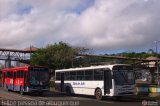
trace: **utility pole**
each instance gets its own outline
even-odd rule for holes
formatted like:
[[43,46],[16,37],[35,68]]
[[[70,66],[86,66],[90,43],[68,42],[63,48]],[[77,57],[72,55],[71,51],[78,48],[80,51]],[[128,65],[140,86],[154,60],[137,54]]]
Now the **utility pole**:
[[[158,61],[157,59],[156,63],[157,67],[156,65],[157,69],[157,80],[158,88],[160,84],[159,77],[159,71],[158,67],[159,69]],[[157,43],[160,42],[160,41],[155,41],[156,51],[156,56],[158,56],[158,50]]]
[[155,41],[155,46],[156,54],[157,56],[157,41]]

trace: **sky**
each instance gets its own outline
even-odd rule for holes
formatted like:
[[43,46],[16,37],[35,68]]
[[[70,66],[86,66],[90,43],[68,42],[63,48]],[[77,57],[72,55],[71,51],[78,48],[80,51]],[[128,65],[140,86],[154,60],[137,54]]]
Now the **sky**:
[[[89,48],[99,53],[108,53],[125,52],[123,51],[131,52],[144,51],[155,48],[155,41],[160,41],[160,0],[0,0],[0,48],[13,48],[20,49],[28,47],[31,45],[38,47],[44,47],[48,44],[53,44],[62,41],[72,46],[77,47],[84,47]],[[160,43],[158,43],[159,47],[160,50]]]

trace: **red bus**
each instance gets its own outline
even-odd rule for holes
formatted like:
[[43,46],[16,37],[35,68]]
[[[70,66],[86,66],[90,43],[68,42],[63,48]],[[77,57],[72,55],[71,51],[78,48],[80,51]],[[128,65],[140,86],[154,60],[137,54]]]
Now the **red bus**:
[[12,68],[10,68],[2,70],[2,87],[4,87],[7,91],[11,90],[12,91],[19,91],[23,96],[23,94],[28,92],[29,93],[36,92],[40,94],[40,95],[44,93],[42,92],[48,91],[49,79],[49,69],[47,67],[41,66],[35,66],[25,65],[27,66]]

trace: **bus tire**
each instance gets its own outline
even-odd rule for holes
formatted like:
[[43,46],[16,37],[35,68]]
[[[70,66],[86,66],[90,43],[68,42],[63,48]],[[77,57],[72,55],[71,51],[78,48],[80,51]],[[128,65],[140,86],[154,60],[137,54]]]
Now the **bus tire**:
[[71,91],[70,87],[67,86],[66,89],[66,93],[67,95],[71,95]]
[[21,85],[20,90],[20,94],[23,95],[24,95],[23,88]]
[[100,88],[99,88],[95,90],[95,96],[97,100],[102,100],[102,92]]

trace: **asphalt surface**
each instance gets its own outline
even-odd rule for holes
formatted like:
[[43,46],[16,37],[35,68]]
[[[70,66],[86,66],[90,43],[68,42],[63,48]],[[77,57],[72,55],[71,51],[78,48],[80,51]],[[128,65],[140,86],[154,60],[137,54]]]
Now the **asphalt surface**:
[[[137,98],[127,97],[120,98],[120,100],[116,100],[115,98],[106,97],[102,100],[101,101],[97,100],[92,96],[76,95],[68,96],[62,93],[56,92],[47,92],[40,96],[37,94],[28,95],[30,94],[22,95],[21,95],[17,92],[8,91],[10,92],[5,91],[3,88],[0,88],[0,105],[5,106],[30,106],[39,106],[37,105],[44,106],[80,106],[143,106],[142,103],[143,99],[137,99],[138,97]],[[154,106],[158,106],[158,104],[156,105],[156,102],[158,101],[153,101],[154,104],[155,102],[155,105]],[[151,100],[150,103],[152,102],[152,101]],[[148,99],[147,102],[149,101]]]

